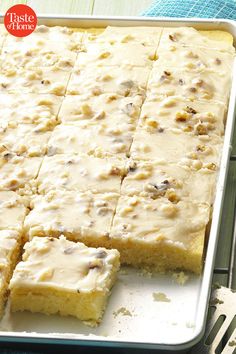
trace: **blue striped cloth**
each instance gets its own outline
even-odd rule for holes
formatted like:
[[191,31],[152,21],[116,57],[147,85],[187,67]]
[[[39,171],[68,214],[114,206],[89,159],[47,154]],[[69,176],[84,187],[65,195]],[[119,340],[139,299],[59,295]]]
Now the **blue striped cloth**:
[[236,0],[229,0],[225,1],[221,0],[156,0],[142,15],[148,16],[159,17],[182,17],[189,18],[193,17],[206,18],[214,18],[229,19],[236,20]]

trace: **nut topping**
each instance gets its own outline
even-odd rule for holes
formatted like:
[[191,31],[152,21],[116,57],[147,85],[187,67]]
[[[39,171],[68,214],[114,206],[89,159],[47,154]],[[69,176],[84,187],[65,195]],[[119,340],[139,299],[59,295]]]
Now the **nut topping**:
[[176,121],[179,122],[186,122],[189,118],[189,114],[186,112],[180,111],[182,112],[177,112],[175,118]]
[[208,131],[206,125],[205,125],[201,123],[200,123],[196,125],[195,128],[195,133],[198,135],[207,135]]
[[123,111],[126,115],[127,114],[132,117],[136,112],[134,104],[132,102],[127,104],[126,104],[124,108],[123,107]]
[[175,34],[170,34],[169,37],[170,40],[174,42],[177,42],[177,38]]
[[164,71],[164,74],[167,76],[171,76],[171,73],[168,71]]
[[75,248],[74,247],[70,247],[66,249],[63,251],[63,253],[69,255],[67,254],[72,254]]
[[192,114],[196,114],[198,112],[196,110],[191,107],[187,106],[186,105],[185,111],[188,113]]
[[13,154],[8,152],[9,153],[4,153],[3,158],[8,161],[13,157]]
[[108,253],[102,250],[98,251],[98,253],[96,255],[97,258],[106,258],[107,254]]
[[134,86],[134,82],[131,80],[126,80],[128,81],[124,81],[119,84],[123,86],[130,89]]
[[41,80],[41,84],[46,85],[47,85],[51,84],[50,80],[44,79],[46,80]]
[[128,170],[130,171],[128,172],[133,172],[137,170],[137,163],[135,162],[130,162]]
[[119,176],[123,175],[122,174],[121,169],[117,167],[112,167],[110,173],[110,175]]
[[102,260],[103,259],[98,258],[96,259],[95,259],[92,261],[90,261],[88,266],[90,270],[96,269],[100,269],[102,268],[104,264]]

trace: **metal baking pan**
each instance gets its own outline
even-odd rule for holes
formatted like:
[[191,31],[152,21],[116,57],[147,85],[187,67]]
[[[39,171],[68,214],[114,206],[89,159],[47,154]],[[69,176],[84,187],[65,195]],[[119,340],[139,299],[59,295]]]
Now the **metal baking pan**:
[[[230,154],[234,123],[236,90],[236,62],[233,69],[233,79],[221,163],[217,185],[217,191],[213,211],[212,222],[203,273],[200,277],[192,275],[185,285],[180,285],[169,275],[157,275],[149,277],[136,270],[128,268],[120,273],[118,281],[114,287],[102,322],[98,328],[89,328],[76,319],[27,313],[15,313],[5,317],[1,323],[0,342],[17,342],[85,345],[101,347],[150,349],[169,350],[175,351],[188,349],[199,341],[204,332],[217,244],[218,235]],[[128,17],[112,17],[58,16],[39,16],[38,23],[51,26],[56,25],[75,27],[103,27],[108,25],[125,26],[192,26],[198,29],[213,30],[225,30],[231,33],[236,41],[236,22],[227,20],[177,19],[171,19]],[[153,301],[153,292],[165,293],[171,302],[163,302]],[[125,307],[126,313],[118,310]]]

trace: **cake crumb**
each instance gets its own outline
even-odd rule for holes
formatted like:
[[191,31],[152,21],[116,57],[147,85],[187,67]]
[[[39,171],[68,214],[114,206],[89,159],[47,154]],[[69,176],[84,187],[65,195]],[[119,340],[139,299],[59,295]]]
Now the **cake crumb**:
[[221,287],[219,283],[220,282],[215,282],[214,284],[213,282],[212,288],[215,289],[220,289]]
[[180,285],[184,285],[188,280],[189,279],[189,275],[185,274],[182,270],[181,272],[174,272],[172,275],[172,277],[175,281],[177,283]]
[[103,333],[101,333],[102,336],[107,337],[110,335],[106,332]]
[[146,277],[148,278],[152,278],[153,274],[148,268],[144,268],[140,270],[137,274],[140,276]]
[[118,310],[113,312],[113,314],[115,318],[120,314],[123,316],[128,316],[132,317],[132,315],[130,311],[126,308],[124,307],[120,307]]
[[100,324],[96,322],[97,321],[91,320],[83,320],[82,323],[87,326],[94,328],[95,328]]
[[165,293],[159,292],[153,292],[152,295],[153,295],[153,299],[154,301],[163,302],[171,302],[171,300],[167,297]]
[[122,267],[119,272],[120,275],[128,275],[128,271],[126,269],[122,269]]
[[210,300],[210,305],[215,306],[213,305],[222,304],[225,302],[217,298],[215,298]]
[[193,328],[196,326],[191,322],[186,322],[186,327],[189,328]]

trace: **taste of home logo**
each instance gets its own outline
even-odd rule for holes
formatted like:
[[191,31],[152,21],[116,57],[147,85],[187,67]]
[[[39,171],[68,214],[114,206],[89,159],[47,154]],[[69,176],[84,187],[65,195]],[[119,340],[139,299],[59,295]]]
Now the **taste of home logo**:
[[15,5],[8,9],[4,17],[4,23],[6,28],[9,33],[17,37],[23,37],[27,36],[33,32],[36,27],[37,23],[37,17],[33,9],[26,5],[20,4],[16,5]]

